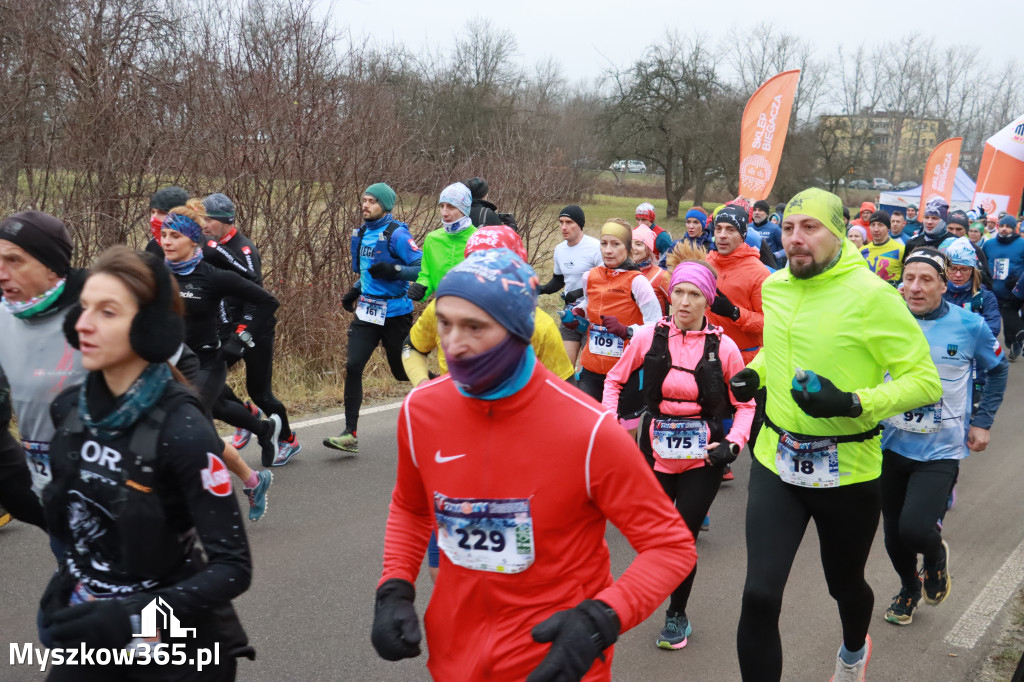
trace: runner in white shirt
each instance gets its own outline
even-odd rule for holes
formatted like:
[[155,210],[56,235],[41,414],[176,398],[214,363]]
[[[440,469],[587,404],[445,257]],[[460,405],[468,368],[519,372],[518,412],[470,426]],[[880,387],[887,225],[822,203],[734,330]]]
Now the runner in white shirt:
[[[564,240],[554,248],[554,273],[550,281],[540,287],[539,294],[550,294],[565,289],[563,296],[567,310],[571,310],[583,296],[583,275],[592,268],[603,264],[599,240],[584,234],[585,216],[583,211],[578,205],[568,205],[559,213],[559,226]],[[565,348],[571,362],[575,365],[584,335],[579,329],[567,327],[562,323],[560,330]]]

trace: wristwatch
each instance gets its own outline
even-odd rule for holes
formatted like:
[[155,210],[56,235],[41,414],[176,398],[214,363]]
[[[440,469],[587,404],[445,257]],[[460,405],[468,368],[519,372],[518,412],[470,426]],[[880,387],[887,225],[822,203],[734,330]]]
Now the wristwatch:
[[731,441],[727,441],[730,451],[733,456],[738,456],[740,449],[739,445]]
[[863,408],[859,396],[855,393],[851,393],[852,403],[850,411],[849,416],[854,418],[859,417],[863,412]]
[[239,339],[248,347],[253,347],[254,345],[253,338],[251,334],[248,330],[244,330],[238,334]]

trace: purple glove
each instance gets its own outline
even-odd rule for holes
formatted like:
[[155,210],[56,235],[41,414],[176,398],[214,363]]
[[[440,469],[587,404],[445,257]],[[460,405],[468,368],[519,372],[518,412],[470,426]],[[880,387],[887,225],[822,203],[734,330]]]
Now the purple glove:
[[601,318],[603,326],[611,333],[627,341],[631,336],[629,328],[621,323],[616,316],[606,316],[602,315]]

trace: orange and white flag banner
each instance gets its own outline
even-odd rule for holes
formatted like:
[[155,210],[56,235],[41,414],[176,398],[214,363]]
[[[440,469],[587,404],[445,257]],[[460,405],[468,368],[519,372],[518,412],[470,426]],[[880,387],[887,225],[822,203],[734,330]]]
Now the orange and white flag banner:
[[778,74],[761,85],[748,101],[742,119],[739,176],[739,195],[751,201],[766,199],[769,195],[776,179],[787,132],[800,74],[798,69]]
[[972,203],[972,207],[981,207],[988,214],[995,215],[1002,211],[1018,215],[1020,208],[1020,200],[1024,185],[1024,114],[1014,120],[986,141],[980,166],[975,194]]
[[931,153],[925,165],[921,201],[922,208],[932,199],[936,197],[942,197],[948,206],[952,204],[952,198],[956,173],[959,162],[962,138],[957,137],[945,140],[937,145]]

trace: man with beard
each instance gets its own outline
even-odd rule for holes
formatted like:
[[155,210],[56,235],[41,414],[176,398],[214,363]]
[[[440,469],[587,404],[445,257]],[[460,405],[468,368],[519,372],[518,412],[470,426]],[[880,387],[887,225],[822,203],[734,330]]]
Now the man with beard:
[[830,594],[837,602],[843,633],[833,679],[862,679],[872,650],[868,630],[872,615],[873,594],[863,572],[879,521],[881,502],[879,479],[881,473],[880,420],[941,398],[941,384],[924,336],[895,288],[878,278],[844,235],[841,199],[814,187],[797,194],[786,207],[782,228],[788,266],[768,277],[762,288],[764,323],[762,352],[729,382],[736,400],[749,400],[761,386],[767,387],[766,426],[756,445],[750,475],[746,521],[747,572],[736,642],[743,679],[774,680],[782,679],[782,647],[779,622],[783,594],[794,559],[810,519],[815,519],[823,570]]

